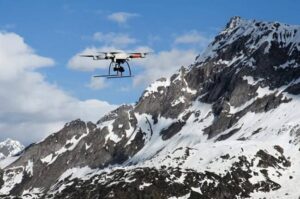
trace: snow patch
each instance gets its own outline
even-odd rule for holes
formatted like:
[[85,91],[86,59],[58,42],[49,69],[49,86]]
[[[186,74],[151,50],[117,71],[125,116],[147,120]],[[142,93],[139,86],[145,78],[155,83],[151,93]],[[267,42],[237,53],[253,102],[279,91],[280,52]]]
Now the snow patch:
[[158,88],[161,87],[165,87],[165,88],[171,85],[169,84],[171,83],[169,79],[161,79],[159,80],[158,80],[153,83],[147,88],[146,87],[146,92],[144,93],[143,98],[145,98],[149,96],[154,93],[158,92]]
[[14,162],[18,159],[19,159],[20,156],[15,156],[11,157],[6,157],[5,159],[1,160],[0,161],[0,168],[3,169],[9,165]]
[[291,60],[289,61],[288,61],[285,63],[278,66],[274,66],[274,67],[276,70],[282,68],[280,69],[293,68],[299,67],[299,65],[295,60]]
[[185,103],[185,97],[184,96],[180,96],[179,98],[171,102],[171,106],[173,107],[181,103]]
[[30,160],[29,159],[25,168],[25,170],[27,173],[28,174],[31,176],[33,175],[33,161]]
[[72,168],[67,170],[59,177],[58,181],[62,181],[67,178],[69,178],[69,180],[76,179],[74,178],[83,179],[89,179],[88,173],[89,174],[91,174],[96,171],[95,170],[90,168],[91,167],[86,166],[84,167],[79,168],[75,167],[77,168]]
[[152,183],[150,183],[142,182],[144,183],[139,186],[139,190],[142,190],[146,187],[148,187],[152,185]]
[[93,144],[87,145],[89,144],[85,143],[85,149],[88,150],[91,146]]
[[24,168],[22,167],[15,167],[5,171],[3,175],[3,179],[4,183],[1,188],[0,191],[0,195],[8,195],[10,192],[15,186],[17,184],[21,183],[23,178],[23,174]]
[[46,156],[46,157],[41,159],[42,162],[45,163],[49,164],[51,162],[53,155],[52,153]]
[[259,78],[261,79],[255,80],[254,79],[252,76],[243,76],[243,80],[246,80],[247,81],[249,85],[255,85],[261,81],[264,79]]

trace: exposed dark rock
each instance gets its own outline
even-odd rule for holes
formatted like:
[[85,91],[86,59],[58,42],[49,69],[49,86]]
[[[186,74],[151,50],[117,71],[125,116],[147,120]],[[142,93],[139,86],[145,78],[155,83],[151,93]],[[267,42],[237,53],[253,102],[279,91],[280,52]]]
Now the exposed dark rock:
[[281,157],[280,155],[279,158],[275,158],[275,157],[262,150],[259,150],[256,155],[256,156],[260,158],[260,159],[257,166],[260,167],[264,168],[271,167],[278,168],[282,168],[282,166],[287,167],[289,167],[291,165],[290,161],[287,160],[285,156],[281,153]]
[[226,134],[219,136],[216,140],[216,141],[220,141],[225,140],[230,137],[234,134],[239,131],[239,127],[238,129],[234,129],[229,132]]
[[162,139],[165,140],[169,139],[170,138],[180,131],[185,124],[186,123],[182,121],[178,121],[170,125],[167,129],[163,129],[160,133],[162,135]]

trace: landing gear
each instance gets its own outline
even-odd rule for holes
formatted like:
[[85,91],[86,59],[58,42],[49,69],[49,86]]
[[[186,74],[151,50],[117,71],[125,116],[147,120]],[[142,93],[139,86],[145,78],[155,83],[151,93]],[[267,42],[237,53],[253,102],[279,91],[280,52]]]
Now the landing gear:
[[[119,78],[132,77],[131,69],[130,66],[127,61],[124,61],[120,62],[111,62],[109,66],[108,75],[96,75],[92,77],[100,77],[115,78]],[[125,70],[124,64],[126,63],[128,70],[128,74],[124,75],[122,74],[126,71]],[[115,73],[117,74],[112,74],[111,71],[117,72]]]
[[[130,66],[127,61],[123,61],[125,62],[120,63],[122,62],[115,62],[117,63],[112,62],[110,63],[109,67],[108,76],[106,77],[111,78],[116,78],[120,77],[118,78],[125,77],[132,77],[131,70]],[[128,70],[128,75],[125,75],[124,77],[123,73],[125,72],[125,68],[120,64],[123,64],[126,63]],[[118,72],[117,73],[116,75],[111,74],[111,68],[114,63],[113,70],[114,72]]]

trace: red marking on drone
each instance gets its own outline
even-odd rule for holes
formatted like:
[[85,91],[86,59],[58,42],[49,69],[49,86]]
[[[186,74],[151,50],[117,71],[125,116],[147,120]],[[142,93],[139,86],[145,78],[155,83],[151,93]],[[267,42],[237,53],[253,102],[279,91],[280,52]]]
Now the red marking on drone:
[[129,57],[134,58],[141,58],[141,54],[133,54]]

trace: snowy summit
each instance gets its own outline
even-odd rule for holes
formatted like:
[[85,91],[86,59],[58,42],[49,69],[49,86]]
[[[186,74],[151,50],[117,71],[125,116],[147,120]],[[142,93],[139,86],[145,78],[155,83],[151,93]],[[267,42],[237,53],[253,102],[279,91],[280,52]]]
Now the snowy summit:
[[24,147],[19,141],[13,140],[8,138],[2,142],[0,142],[0,159],[4,159],[4,158],[12,156],[17,154],[23,150],[24,148]]

